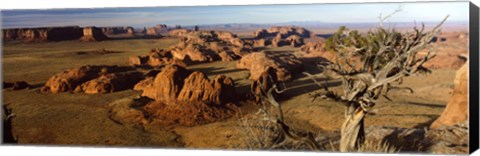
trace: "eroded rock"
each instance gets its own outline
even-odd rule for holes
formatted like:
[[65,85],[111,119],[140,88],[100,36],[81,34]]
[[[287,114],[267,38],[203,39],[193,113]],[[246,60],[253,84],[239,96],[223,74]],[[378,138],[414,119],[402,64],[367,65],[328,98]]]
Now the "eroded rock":
[[262,74],[266,71],[268,67],[272,67],[276,70],[276,75],[279,81],[287,81],[292,79],[292,74],[301,72],[303,69],[303,65],[301,61],[297,59],[294,55],[290,54],[274,54],[263,52],[259,52],[257,53],[252,53],[245,56],[240,59],[237,63],[236,67],[242,69],[246,69],[250,70],[250,79],[254,80],[258,80]]

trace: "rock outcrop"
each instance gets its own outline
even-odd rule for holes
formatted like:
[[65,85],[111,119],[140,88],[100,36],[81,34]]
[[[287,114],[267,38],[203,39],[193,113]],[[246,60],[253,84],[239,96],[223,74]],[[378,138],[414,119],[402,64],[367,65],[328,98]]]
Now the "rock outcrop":
[[101,41],[109,39],[107,38],[109,37],[105,36],[100,28],[94,27],[87,27],[83,28],[83,36],[79,39],[82,41]]
[[222,75],[216,77],[212,80],[209,80],[206,75],[200,72],[194,72],[188,76],[184,81],[183,87],[178,96],[176,101],[198,102],[202,102],[211,103],[219,105],[234,101],[236,99],[236,95],[233,80]]
[[232,61],[238,59],[246,53],[252,52],[252,46],[247,44],[242,39],[238,39],[236,35],[229,32],[223,31],[192,31],[184,29],[176,29],[170,31],[168,35],[182,38],[181,39],[181,42],[174,46],[169,49],[175,59],[184,60],[188,59],[189,61],[200,62],[207,62],[220,60],[225,61]]
[[242,69],[246,69],[250,70],[250,79],[254,80],[258,80],[261,76],[269,67],[273,67],[276,71],[276,75],[279,81],[287,81],[292,79],[293,74],[301,72],[303,69],[303,65],[301,61],[296,58],[293,54],[279,54],[273,53],[259,52],[257,53],[252,53],[245,56],[240,59],[237,63],[236,67]]
[[151,118],[153,124],[168,125],[177,124],[190,126],[212,122],[220,120],[230,116],[233,112],[231,108],[235,106],[228,103],[234,102],[236,98],[236,94],[233,80],[222,75],[216,77],[212,80],[208,79],[207,76],[200,72],[191,72],[180,66],[174,65],[170,65],[163,68],[161,72],[154,77],[149,77],[135,85],[136,90],[143,90],[142,96],[156,100],[145,105],[143,109]]
[[133,35],[134,33],[134,31],[133,27],[128,26],[126,27],[100,27],[100,28],[105,35],[113,35],[124,34]]
[[4,41],[19,40],[26,42],[39,42],[54,41],[77,40],[82,37],[82,28],[75,26],[69,26],[67,27],[50,27],[28,28],[5,29],[2,30],[3,37],[2,37]]
[[468,65],[468,60],[457,72],[455,77],[454,84],[454,88],[453,95],[449,101],[445,109],[439,118],[432,123],[431,128],[438,128],[444,126],[450,126],[466,121],[468,118],[468,70],[469,72]]
[[184,66],[186,66],[189,61],[188,59],[184,61],[177,59],[173,58],[171,51],[168,51],[164,49],[151,49],[151,50],[148,55],[142,56],[133,56],[129,57],[128,61],[129,65],[134,66],[141,66],[160,67],[165,65],[174,64]]
[[129,89],[133,87],[136,83],[142,79],[143,74],[139,72],[129,72],[125,73],[113,73],[100,75],[99,77],[88,81],[84,83],[79,87],[75,88],[75,92],[83,92],[87,94],[92,94],[109,93],[117,91]]
[[174,29],[169,31],[168,30],[168,35],[172,37],[186,37],[189,32],[190,34],[191,30],[185,29]]
[[184,83],[184,79],[191,73],[181,66],[174,65],[170,65],[163,68],[161,72],[156,75],[154,79],[153,84],[145,86],[143,91],[142,96],[148,97],[157,101],[167,104],[175,104],[177,97],[180,92],[182,88]]
[[[253,93],[253,97],[255,98],[255,102],[258,103],[260,102],[261,98],[266,96],[266,94],[265,94],[272,86],[278,82],[277,75],[275,69],[272,67],[268,67],[260,76],[258,80],[252,81],[250,88],[251,93]],[[278,95],[274,92],[273,95],[274,96]]]
[[306,38],[310,37],[312,33],[308,30],[302,27],[288,26],[275,26],[268,29],[260,29],[254,32],[253,35],[254,37],[258,39],[271,37],[275,37],[278,35],[282,36],[280,37],[283,38],[287,38],[288,36],[295,35]]
[[133,88],[135,84],[143,78],[143,73],[139,72],[134,69],[129,67],[109,66],[83,66],[78,68],[72,68],[70,69],[52,76],[40,90],[43,92],[50,92],[54,93],[67,92],[83,92],[89,94],[108,93],[123,90]]
[[101,68],[100,68],[96,66],[84,66],[77,68],[73,68],[57,74],[51,77],[41,89],[42,92],[48,92],[48,91],[53,93],[66,92],[75,90],[76,87],[81,85],[81,84],[97,77],[100,72]]

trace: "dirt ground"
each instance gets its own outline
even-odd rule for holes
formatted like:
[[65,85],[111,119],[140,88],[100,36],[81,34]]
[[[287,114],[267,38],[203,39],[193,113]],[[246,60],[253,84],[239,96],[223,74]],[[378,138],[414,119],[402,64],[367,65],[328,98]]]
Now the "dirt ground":
[[[246,149],[239,119],[243,115],[251,115],[258,109],[249,103],[241,106],[238,115],[223,121],[192,127],[176,127],[172,128],[154,127],[142,127],[120,124],[110,119],[108,104],[121,98],[139,96],[140,92],[129,90],[106,94],[93,95],[64,93],[55,94],[49,93],[40,93],[39,89],[52,75],[70,68],[85,65],[115,64],[120,65],[127,65],[128,56],[137,55],[146,55],[151,48],[165,48],[176,43],[176,39],[129,39],[94,42],[87,42],[69,41],[42,43],[4,43],[3,48],[3,80],[9,82],[22,80],[34,85],[33,89],[14,91],[3,89],[3,103],[11,107],[16,116],[13,120],[13,131],[20,144],[35,145],[61,145],[104,146],[172,148],[184,147],[188,148],[229,149]],[[431,74],[407,77],[402,85],[410,87],[415,90],[414,94],[403,91],[392,91],[390,95],[392,102],[382,98],[376,106],[378,113],[367,116],[365,125],[370,126],[385,126],[411,128],[416,127],[426,127],[441,114],[452,92],[456,69],[435,69]],[[296,75],[294,80],[285,84],[290,89],[280,96],[279,100],[283,106],[287,122],[297,129],[303,129],[318,133],[338,132],[344,119],[344,106],[339,103],[322,99],[317,99],[312,102],[311,94],[321,89],[310,79],[300,75]],[[249,88],[248,71],[235,68],[236,61],[230,62],[223,62],[219,61],[188,66],[188,69],[203,72],[210,77],[221,74],[231,77],[235,82],[238,92],[247,93]],[[266,50],[282,52],[292,52],[299,49],[295,48],[277,48]],[[330,87],[338,86],[340,82],[330,81]],[[315,74],[315,68],[307,66],[306,70]],[[113,53],[98,53],[102,48]]]

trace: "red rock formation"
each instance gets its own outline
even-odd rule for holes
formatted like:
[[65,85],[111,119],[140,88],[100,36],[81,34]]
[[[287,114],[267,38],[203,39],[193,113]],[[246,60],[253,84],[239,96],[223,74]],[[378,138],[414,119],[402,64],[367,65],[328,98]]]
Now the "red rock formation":
[[190,34],[191,30],[183,29],[174,29],[169,31],[168,30],[168,35],[174,37],[186,37],[189,32]]
[[176,101],[193,102],[202,102],[211,103],[219,105],[227,103],[233,101],[236,97],[233,80],[222,75],[216,77],[212,80],[209,80],[203,73],[199,72],[194,72],[185,79],[183,87],[178,96]]
[[237,35],[234,34],[230,32],[226,31],[214,31],[214,33],[218,39],[226,41],[236,38],[237,38]]
[[155,28],[153,27],[146,27],[145,30],[146,30],[145,34],[148,35],[155,36],[159,35],[159,34]]
[[190,74],[186,69],[180,66],[174,65],[169,65],[164,67],[161,72],[157,74],[155,78],[151,87],[145,87],[143,91],[142,95],[163,103],[168,104],[175,104],[178,95],[183,86],[183,82],[186,77]]
[[184,60],[188,58],[189,60],[194,61],[203,62],[207,62],[217,60],[216,58],[218,58],[213,51],[210,51],[203,46],[196,44],[188,44],[185,48],[177,47],[171,50],[171,52],[174,58],[181,60]]
[[217,54],[220,56],[220,57],[222,61],[227,62],[233,61],[239,59],[239,56],[234,54],[233,52],[227,51],[222,51]]
[[445,109],[439,118],[433,122],[430,128],[439,128],[443,126],[451,126],[468,120],[468,74],[469,69],[468,66],[468,61],[457,71],[454,82],[455,87],[454,90],[453,95],[449,101]]
[[[252,81],[252,83],[250,87],[251,93],[253,93],[253,98],[254,96],[256,103],[260,102],[262,96],[266,96],[266,94],[265,94],[272,86],[278,82],[275,69],[271,67],[268,67],[260,76],[258,80]],[[273,95],[276,96],[276,94],[274,91]]]
[[150,116],[153,124],[167,125],[178,124],[188,126],[203,124],[221,120],[230,116],[234,112],[232,111],[233,105],[228,103],[235,101],[236,97],[233,80],[222,75],[210,80],[201,72],[195,72],[191,73],[182,67],[174,65],[170,65],[163,68],[161,72],[157,74],[155,78],[149,78],[137,84],[139,90],[143,88],[142,96],[146,96],[156,100],[148,104],[142,108]]
[[95,66],[83,66],[79,68],[73,68],[57,74],[51,77],[41,89],[42,92],[48,92],[56,93],[63,92],[72,91],[78,86],[87,81],[97,77],[101,69]]
[[257,39],[259,40],[254,40],[253,46],[254,45],[256,47],[263,47],[268,45],[270,43],[266,41],[268,40],[262,39]]
[[294,35],[298,35],[298,36],[307,38],[311,36],[311,32],[310,31],[306,29],[301,27],[283,26],[275,26],[266,30],[264,29],[260,29],[254,32],[253,36],[257,39],[264,38],[272,37],[276,37],[278,34],[283,39],[287,38],[289,36]]
[[144,88],[153,87],[153,85],[155,77],[149,77],[145,78],[146,79],[140,81],[136,84],[135,85],[133,89],[133,90],[142,91],[146,89]]
[[237,63],[236,67],[242,69],[250,69],[250,79],[254,80],[258,80],[262,74],[266,71],[268,67],[272,67],[276,70],[276,74],[279,81],[286,81],[291,80],[293,73],[297,73],[303,71],[303,65],[300,60],[297,59],[294,55],[290,54],[268,54],[264,52],[260,52],[256,53],[252,53],[242,57]]
[[96,27],[87,27],[83,28],[83,36],[79,39],[82,41],[98,41],[107,40],[108,38],[108,37],[104,35],[101,29]]
[[142,78],[142,74],[138,72],[131,72],[127,73],[116,73],[104,74],[99,77],[95,79],[93,79],[84,83],[74,91],[78,92],[83,92],[87,94],[112,93],[110,92],[113,92],[123,90],[131,88]]
[[184,62],[188,62],[190,61],[188,60],[183,61],[181,60],[175,59],[170,51],[167,51],[163,49],[152,49],[148,55],[144,56],[133,56],[129,57],[128,61],[129,65],[134,66],[145,66],[158,67],[170,64],[174,64],[179,65],[184,67],[188,64]]
[[25,42],[29,42],[50,41],[56,41],[75,40],[79,39],[82,35],[82,28],[81,28],[77,26],[70,26],[66,27],[45,27],[31,28],[9,29],[4,29],[3,32],[3,38],[5,41],[16,40],[21,40]]
[[129,27],[129,26],[127,27],[102,27],[100,28],[104,34],[108,35],[125,34],[133,35],[134,34],[134,30],[133,27]]
[[65,92],[83,92],[89,94],[108,93],[121,90],[130,89],[144,77],[143,73],[140,72],[135,69],[130,67],[112,66],[83,66],[78,68],[73,68],[57,74],[51,77],[47,82],[41,89],[42,92],[50,92],[54,93]]

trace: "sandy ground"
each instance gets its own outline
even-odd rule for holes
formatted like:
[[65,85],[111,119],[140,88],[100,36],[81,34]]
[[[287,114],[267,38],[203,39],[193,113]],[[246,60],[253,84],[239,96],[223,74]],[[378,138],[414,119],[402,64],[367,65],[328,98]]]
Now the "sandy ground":
[[[35,85],[33,89],[17,91],[3,90],[3,103],[8,104],[16,115],[13,121],[13,130],[18,139],[20,144],[77,145],[90,146],[134,146],[166,148],[184,147],[188,148],[229,149],[245,149],[244,136],[239,119],[243,115],[251,115],[256,111],[256,107],[250,104],[241,105],[238,115],[224,121],[193,127],[176,127],[172,128],[154,127],[141,127],[129,125],[123,125],[110,120],[107,105],[115,100],[141,94],[137,91],[128,90],[107,94],[93,95],[62,93],[58,94],[40,93],[39,88],[52,75],[72,67],[77,67],[90,64],[111,64],[126,65],[128,56],[147,54],[150,48],[164,48],[177,42],[173,39],[139,39],[137,40],[119,40],[88,43],[75,41],[24,44],[20,43],[6,43],[3,48],[3,79],[8,82],[23,80]],[[386,126],[410,128],[415,127],[426,127],[441,114],[452,92],[455,69],[435,69],[432,74],[415,76],[406,78],[403,85],[411,87],[417,92],[412,94],[402,91],[392,91],[390,96],[393,101],[382,99],[377,103],[378,114],[366,116],[366,126]],[[287,83],[288,91],[278,99],[284,107],[287,123],[296,129],[308,130],[318,134],[338,132],[344,118],[344,106],[339,103],[322,99],[316,99],[313,103],[310,94],[320,89],[312,80],[297,74],[295,80]],[[202,71],[210,77],[221,73],[233,78],[240,93],[248,92],[250,80],[246,79],[249,71],[236,69],[235,62],[213,62],[189,66],[188,69]],[[105,49],[117,52],[108,54],[84,53],[78,53],[98,50]],[[268,49],[266,50],[289,52],[297,50],[293,48]],[[333,87],[338,86],[339,82],[333,81],[328,83]],[[307,66],[307,71],[315,73],[315,69]]]

